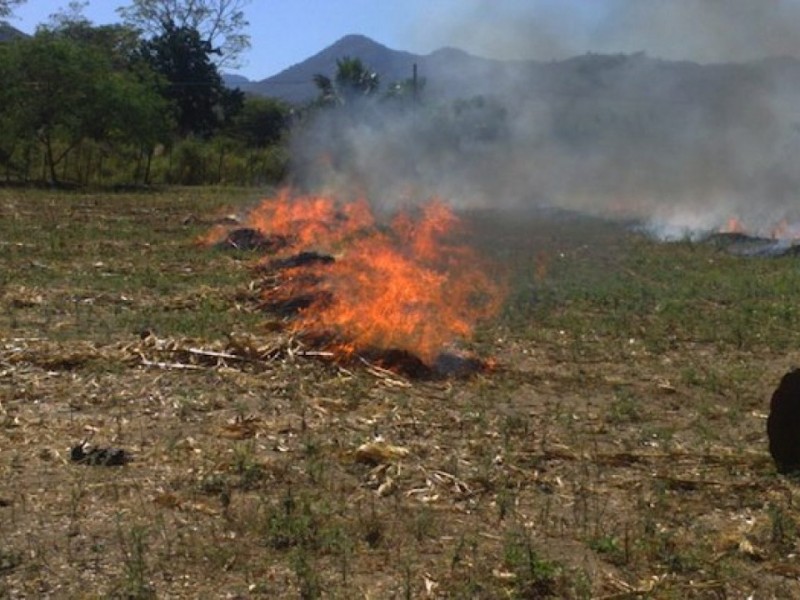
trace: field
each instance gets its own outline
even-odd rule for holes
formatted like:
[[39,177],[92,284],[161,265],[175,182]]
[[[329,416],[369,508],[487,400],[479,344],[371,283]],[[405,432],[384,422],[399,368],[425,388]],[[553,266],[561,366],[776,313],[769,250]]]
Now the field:
[[[474,242],[512,283],[504,311],[469,343],[472,350],[496,362],[496,369],[463,378],[413,380],[368,363],[340,366],[312,354],[258,308],[247,254],[202,247],[194,242],[218,220],[257,199],[251,190],[183,189],[141,194],[74,194],[6,189],[0,198],[0,598],[694,598],[800,598],[798,482],[778,475],[767,451],[765,428],[769,399],[781,376],[800,361],[800,283],[798,258],[741,258],[704,243],[658,243],[620,225],[562,214],[472,214]],[[72,462],[69,449],[85,439],[97,447],[121,448],[133,458],[123,467]]]

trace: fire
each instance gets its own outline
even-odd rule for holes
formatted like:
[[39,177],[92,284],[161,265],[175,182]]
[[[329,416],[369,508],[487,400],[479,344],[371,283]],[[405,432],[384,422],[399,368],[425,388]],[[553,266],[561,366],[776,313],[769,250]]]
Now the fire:
[[[238,226],[259,231],[264,236],[284,239],[287,247],[326,246],[330,247],[358,231],[374,226],[374,220],[366,199],[360,198],[344,205],[337,203],[331,196],[317,195],[294,196],[290,189],[282,189],[272,198],[265,199],[245,216]],[[218,225],[199,241],[209,245],[218,242],[230,231],[230,226]]]
[[499,294],[490,279],[480,270],[478,257],[466,247],[447,243],[444,238],[458,222],[453,212],[441,202],[435,202],[425,207],[417,221],[406,213],[395,218],[389,231],[377,233],[356,242],[348,248],[343,258],[330,265],[314,268],[320,279],[321,300],[302,310],[294,325],[298,330],[331,332],[337,337],[348,339],[358,348],[400,349],[411,352],[428,364],[432,363],[438,354],[456,339],[470,337],[477,320],[491,316],[499,307]]
[[787,219],[783,218],[778,224],[774,226],[770,233],[771,237],[778,240],[790,240],[795,241],[800,239],[800,224],[796,223],[790,223]]
[[502,287],[486,274],[487,266],[474,250],[458,240],[464,232],[458,216],[443,201],[435,199],[417,210],[397,213],[386,225],[378,225],[366,199],[344,202],[325,195],[296,195],[285,189],[273,198],[266,199],[247,216],[243,225],[257,230],[264,236],[280,236],[290,241],[277,255],[294,254],[295,260],[265,256],[260,260],[261,268],[274,271],[270,285],[265,286],[263,297],[266,306],[292,308],[293,316],[288,326],[297,333],[326,343],[345,353],[380,350],[409,352],[428,365],[433,365],[441,353],[451,351],[453,344],[471,336],[477,323],[497,313],[503,298]]
[[725,225],[722,229],[722,233],[744,233],[745,231],[744,225],[742,223],[738,218],[734,217],[730,217]]
[[800,239],[800,224],[794,223],[790,223],[785,217],[770,228],[762,227],[758,229],[754,232],[747,227],[742,221],[735,217],[730,217],[725,226],[720,228],[720,233],[731,233],[753,235],[757,235],[778,241],[794,241]]

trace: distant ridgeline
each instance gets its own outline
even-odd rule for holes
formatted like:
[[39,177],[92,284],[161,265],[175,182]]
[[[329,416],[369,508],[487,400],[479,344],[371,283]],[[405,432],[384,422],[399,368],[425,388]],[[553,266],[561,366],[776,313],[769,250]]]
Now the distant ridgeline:
[[309,58],[261,81],[251,81],[239,75],[225,75],[226,84],[252,93],[279,98],[292,103],[304,103],[315,98],[319,91],[312,80],[316,74],[332,76],[336,68],[336,61],[344,57],[358,58],[380,75],[382,86],[410,78],[414,63],[418,68],[419,76],[426,79],[426,94],[432,97],[461,98],[477,95],[507,95],[552,103],[576,100],[591,100],[595,103],[614,103],[607,110],[624,114],[636,112],[636,103],[666,101],[676,104],[712,105],[725,108],[735,101],[729,97],[734,92],[774,89],[776,84],[783,89],[800,87],[800,61],[790,58],[775,58],[743,64],[701,64],[685,61],[669,61],[648,57],[644,53],[608,55],[588,54],[559,61],[504,61],[482,58],[454,48],[443,48],[426,55],[393,50],[362,35],[348,35]]
[[11,26],[8,22],[0,20],[0,43],[15,39],[17,38],[28,37],[25,33]]
[[[702,64],[653,58],[642,52],[631,54],[587,54],[557,61],[502,61],[478,57],[450,47],[425,55],[394,51],[363,36],[349,35],[302,62],[259,82],[229,79],[244,91],[279,98],[294,104],[303,104],[319,96],[313,75],[335,76],[337,60],[347,57],[359,59],[380,77],[380,93],[394,82],[409,81],[415,64],[422,85],[416,119],[394,130],[392,143],[382,147],[382,152],[398,148],[397,133],[413,130],[412,150],[387,161],[395,168],[413,162],[408,175],[439,183],[443,174],[449,174],[452,189],[484,194],[488,198],[538,195],[546,201],[569,198],[571,207],[609,209],[613,202],[641,203],[644,198],[659,204],[644,211],[685,204],[691,210],[699,199],[736,198],[744,203],[764,199],[782,205],[793,198],[800,181],[794,159],[800,152],[800,60],[778,56],[745,63]],[[361,153],[353,141],[362,175],[370,176],[384,168],[370,159],[382,153]]]

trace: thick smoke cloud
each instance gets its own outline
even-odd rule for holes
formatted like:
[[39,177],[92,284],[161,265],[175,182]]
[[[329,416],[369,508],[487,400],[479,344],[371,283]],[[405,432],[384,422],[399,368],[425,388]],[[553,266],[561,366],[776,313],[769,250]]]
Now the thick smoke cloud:
[[795,0],[657,0],[649,1],[617,0],[608,3],[608,9],[596,33],[597,46],[606,50],[629,51],[633,49],[641,49],[665,58],[699,61],[705,63],[755,60],[771,56],[800,56],[800,4]]
[[477,55],[501,59],[561,60],[588,52],[605,53],[632,53],[644,51],[653,56],[673,60],[689,60],[703,63],[751,61],[771,56],[800,56],[800,2],[795,0],[459,0],[444,10],[428,14],[407,34],[412,44],[430,47],[445,44],[461,48]]
[[[800,180],[800,62],[792,58],[766,58],[774,54],[797,54],[791,48],[800,38],[791,28],[800,28],[798,4],[773,0],[654,0],[647,2],[620,0],[594,3],[594,12],[571,15],[567,8],[590,3],[565,2],[533,3],[542,10],[526,12],[522,1],[513,10],[486,12],[498,2],[464,2],[475,9],[472,14],[451,15],[450,30],[476,33],[464,38],[483,46],[485,55],[527,57],[515,62],[469,59],[456,53],[447,60],[420,60],[422,75],[428,79],[421,103],[374,102],[323,113],[305,127],[295,141],[298,179],[315,183],[357,185],[375,201],[388,205],[440,195],[460,205],[515,208],[547,205],[614,217],[643,219],[662,233],[721,227],[733,216],[754,232],[767,234],[780,220],[799,221],[797,196]],[[569,53],[569,48],[594,43],[598,51],[560,60],[534,60],[545,52]],[[611,49],[627,53],[602,54]]]

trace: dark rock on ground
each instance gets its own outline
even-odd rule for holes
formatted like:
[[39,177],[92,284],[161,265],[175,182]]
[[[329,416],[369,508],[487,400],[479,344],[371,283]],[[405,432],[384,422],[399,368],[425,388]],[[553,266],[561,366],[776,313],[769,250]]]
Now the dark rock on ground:
[[767,422],[767,431],[769,439],[769,450],[779,472],[783,473],[800,472],[800,369],[794,369],[782,377],[779,386],[772,395],[769,414]]

